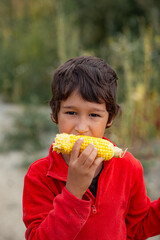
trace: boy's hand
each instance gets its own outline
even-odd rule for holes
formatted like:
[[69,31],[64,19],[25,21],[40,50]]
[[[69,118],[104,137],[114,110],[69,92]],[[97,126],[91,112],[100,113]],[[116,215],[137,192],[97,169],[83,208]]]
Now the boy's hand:
[[97,150],[94,146],[93,144],[89,144],[84,150],[81,154],[79,153],[81,145],[83,141],[83,139],[79,138],[74,145],[70,158],[69,166],[68,171],[68,176],[67,180],[66,187],[72,194],[81,199],[83,195],[86,191],[90,185],[94,176],[96,170],[98,166],[102,163],[103,159],[104,158],[96,158],[97,154]]

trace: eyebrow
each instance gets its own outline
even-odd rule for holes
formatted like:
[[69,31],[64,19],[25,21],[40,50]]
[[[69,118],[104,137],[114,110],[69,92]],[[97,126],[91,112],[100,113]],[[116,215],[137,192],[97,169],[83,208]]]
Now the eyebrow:
[[[62,106],[63,109],[77,109],[77,107],[70,105],[72,106],[68,105],[70,106]],[[98,112],[102,112],[102,113],[106,111],[104,110],[102,110],[98,108],[92,108],[91,111],[93,111],[94,113],[94,111]]]

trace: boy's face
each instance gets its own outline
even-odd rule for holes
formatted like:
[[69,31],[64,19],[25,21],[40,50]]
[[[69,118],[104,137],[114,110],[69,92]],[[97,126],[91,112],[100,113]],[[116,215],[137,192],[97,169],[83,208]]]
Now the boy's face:
[[105,131],[106,125],[111,125],[111,123],[107,124],[109,115],[109,113],[107,112],[105,103],[101,103],[101,104],[93,102],[89,102],[83,99],[80,94],[76,91],[75,91],[65,100],[61,101],[60,110],[58,114],[58,120],[59,132],[61,133],[65,133],[77,135],[83,135],[96,137],[101,138],[103,137]]

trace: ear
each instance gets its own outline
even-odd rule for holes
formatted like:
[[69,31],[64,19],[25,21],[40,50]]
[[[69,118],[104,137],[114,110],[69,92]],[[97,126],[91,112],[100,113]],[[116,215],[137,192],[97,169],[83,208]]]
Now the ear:
[[57,122],[53,116],[52,112],[51,115],[51,120],[55,123],[57,124]]
[[112,120],[106,124],[106,128],[110,127],[112,124],[113,120]]

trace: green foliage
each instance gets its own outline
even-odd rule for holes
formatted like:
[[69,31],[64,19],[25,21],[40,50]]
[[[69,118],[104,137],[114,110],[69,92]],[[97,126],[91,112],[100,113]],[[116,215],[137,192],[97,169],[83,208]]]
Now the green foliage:
[[[24,1],[20,10],[20,17],[18,10],[11,0],[10,10],[13,15],[8,14],[9,9],[5,6],[7,15],[5,16],[6,20],[2,25],[1,46],[0,70],[1,74],[0,79],[1,92],[5,101],[18,102],[30,102],[37,101],[41,103],[45,103],[49,101],[48,94],[50,91],[50,85],[49,85],[55,60],[57,58],[56,51],[56,42],[51,40],[55,38],[55,34],[51,29],[55,28],[53,19],[51,13],[55,10],[53,6],[47,5],[48,8],[45,9],[45,4],[40,4],[40,6]],[[48,5],[51,1],[47,1]]]
[[5,144],[4,149],[8,148],[11,150],[23,150],[24,152],[33,153],[39,150],[43,150],[46,146],[48,147],[50,137],[52,142],[54,139],[54,135],[58,132],[57,125],[53,124],[51,120],[48,115],[48,111],[41,109],[40,110],[40,106],[30,106],[30,105],[25,107],[23,111],[18,115],[14,115],[14,123],[13,130],[7,133],[6,134],[4,142]]
[[[50,86],[54,69],[69,58],[81,55],[95,55],[105,59],[117,72],[119,77],[119,83],[118,100],[122,107],[123,112],[122,118],[117,120],[112,128],[114,138],[126,144],[134,144],[138,141],[143,141],[147,138],[159,137],[160,127],[160,85],[159,80],[160,70],[159,66],[160,58],[160,13],[158,10],[160,7],[160,2],[155,0],[154,1],[146,0],[137,1],[121,0],[106,1],[102,0],[98,1],[92,0],[85,1],[81,0],[76,1],[72,0],[64,1],[48,0],[44,1],[40,0],[35,1],[27,0],[22,1],[17,0],[0,1],[0,10],[1,16],[0,23],[1,27],[0,40],[0,93],[4,101],[17,103],[48,104],[51,94]],[[30,125],[40,126],[38,122],[35,122],[36,117],[30,114],[30,118],[23,121],[28,127],[27,133],[24,129],[25,136],[21,136],[22,132],[18,131],[16,137],[20,143],[22,139],[35,138],[35,142],[40,145],[38,138],[38,129]],[[115,131],[118,126],[119,132]],[[33,127],[34,131],[30,131]]]
[[147,15],[147,13],[143,7],[136,0],[131,2],[127,0],[116,1],[118,0],[106,1],[102,0],[98,1],[87,0],[89,1],[81,0],[78,1],[79,13],[79,19],[81,35],[86,37],[82,39],[83,42],[88,48],[93,47],[97,49],[97,44],[102,45],[105,41],[106,37],[113,36],[118,33],[120,33],[126,28],[130,28],[133,33],[137,35],[137,26],[143,18],[144,19]]
[[120,142],[125,145],[131,145],[136,144],[137,141],[146,141],[149,137],[149,139],[160,136],[159,133],[159,115],[158,110],[160,106],[159,81],[158,83],[157,73],[159,70],[155,63],[157,60],[157,56],[155,56],[153,50],[156,37],[153,33],[151,28],[147,28],[145,32],[144,28],[139,38],[130,38],[130,32],[126,32],[126,35],[121,35],[117,38],[110,38],[110,50],[112,54],[110,61],[111,65],[116,67],[119,78],[119,102],[121,102],[123,116],[116,125],[114,132],[118,126],[119,131],[115,133],[118,142]]

